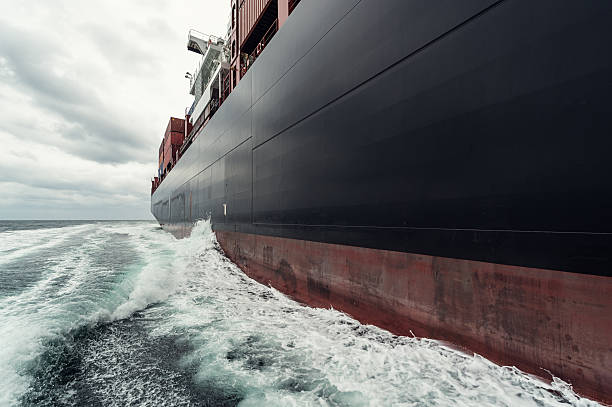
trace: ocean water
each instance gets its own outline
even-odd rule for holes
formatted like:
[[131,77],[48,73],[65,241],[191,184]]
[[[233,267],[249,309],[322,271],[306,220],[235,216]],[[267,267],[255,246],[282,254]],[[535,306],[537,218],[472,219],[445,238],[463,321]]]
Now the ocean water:
[[190,238],[177,240],[151,222],[4,222],[0,222],[0,406],[51,406],[447,406],[594,406],[599,405],[573,393],[571,387],[558,379],[549,385],[510,367],[500,367],[476,355],[466,355],[431,340],[395,336],[383,330],[361,324],[339,311],[305,307],[271,288],[249,279],[223,255],[207,222],[198,223]]

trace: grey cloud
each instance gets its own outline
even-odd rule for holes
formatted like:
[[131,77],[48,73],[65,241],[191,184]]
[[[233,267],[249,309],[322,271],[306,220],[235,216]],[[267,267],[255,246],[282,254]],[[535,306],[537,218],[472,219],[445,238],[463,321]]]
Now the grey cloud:
[[[6,200],[0,201],[0,218],[17,219],[39,219],[43,218],[68,219],[142,219],[144,214],[147,219],[153,218],[148,212],[148,203],[146,199],[125,200],[115,196],[95,196],[78,194],[60,195],[53,194],[46,190],[28,188],[27,190],[20,190],[16,195],[8,197],[9,202],[12,199],[18,201],[18,205],[6,205]],[[2,183],[0,186],[7,191],[22,187],[18,184],[10,183]],[[96,198],[106,198],[101,200]]]
[[107,26],[89,24],[82,27],[82,34],[88,37],[90,43],[95,46],[99,52],[113,68],[115,72],[119,72],[133,76],[147,75],[151,76],[158,71],[163,60],[161,55],[151,53],[144,50],[142,44],[148,40],[157,37],[145,36],[135,38],[131,38],[118,34],[114,31],[110,31]]
[[10,150],[9,150],[8,154],[21,158],[28,159],[33,161],[37,161],[37,157],[32,154],[28,152],[21,152]]
[[[136,23],[131,27],[144,38],[163,38],[170,42],[175,42],[182,39],[181,38],[176,30],[174,30],[168,22],[158,17],[153,17],[141,23]],[[186,39],[186,32],[185,34],[185,41]]]
[[38,105],[64,118],[69,128],[83,130],[84,136],[76,138],[71,138],[69,142],[62,146],[65,150],[97,162],[119,163],[132,161],[141,162],[150,162],[150,152],[142,148],[148,139],[137,131],[128,128],[123,124],[114,121],[110,112],[91,89],[71,78],[59,77],[52,73],[53,64],[69,52],[64,46],[3,24],[0,27],[0,53],[6,60],[9,66],[16,76],[15,80],[33,96]]
[[[69,191],[81,193],[85,190],[88,195],[97,195],[106,196],[117,193],[115,187],[108,187],[94,179],[92,180],[68,179],[57,177],[57,174],[49,173],[39,173],[37,168],[25,166],[18,171],[0,163],[0,172],[4,174],[3,178],[3,182],[10,182],[36,188],[55,191]],[[143,181],[143,191],[146,191],[146,186]],[[45,197],[53,198],[53,194],[49,194]],[[140,195],[147,195],[144,192]],[[101,178],[105,174],[100,174]]]

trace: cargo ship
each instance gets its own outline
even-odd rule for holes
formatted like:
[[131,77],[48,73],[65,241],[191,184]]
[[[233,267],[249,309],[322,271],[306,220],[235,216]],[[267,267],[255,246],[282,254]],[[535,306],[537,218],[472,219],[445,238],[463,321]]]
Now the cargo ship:
[[181,118],[171,118],[159,151],[159,167],[152,183],[151,212],[164,228],[183,237],[199,219],[208,219],[224,251],[247,275],[311,306],[336,308],[365,323],[374,324],[398,334],[434,338],[545,378],[558,377],[571,384],[578,393],[612,404],[612,96],[612,1],[441,0],[436,2],[408,0],[230,0],[228,32],[219,37],[189,31],[187,49],[202,55],[197,70],[186,74],[194,101]]

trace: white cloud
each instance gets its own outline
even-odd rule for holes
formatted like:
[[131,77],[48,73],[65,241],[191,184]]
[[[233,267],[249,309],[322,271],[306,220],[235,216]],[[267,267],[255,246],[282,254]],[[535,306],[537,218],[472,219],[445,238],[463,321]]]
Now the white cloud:
[[0,218],[148,218],[150,178],[156,171],[158,147],[169,116],[181,116],[190,102],[184,73],[195,66],[197,57],[186,50],[186,35],[190,28],[219,35],[225,32],[230,0],[156,1],[122,1],[86,2],[71,0],[36,0],[25,2],[0,0],[0,88],[0,184],[4,197],[0,204]]

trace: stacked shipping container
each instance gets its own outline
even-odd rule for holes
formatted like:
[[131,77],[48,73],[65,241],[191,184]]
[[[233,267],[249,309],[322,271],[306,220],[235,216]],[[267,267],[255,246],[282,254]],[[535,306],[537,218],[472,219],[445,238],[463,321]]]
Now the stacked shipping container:
[[178,152],[183,143],[185,136],[185,121],[186,120],[172,117],[169,121],[168,125],[166,129],[162,143],[162,149],[160,146],[160,162],[162,170],[162,175],[172,168],[178,158]]
[[183,145],[185,138],[185,132],[191,130],[191,126],[188,122],[188,115],[185,119],[171,117],[166,128],[162,141],[159,148],[158,171],[157,177],[152,182],[152,194],[167,174],[174,166],[178,160],[181,147]]
[[239,36],[239,45],[242,46],[253,28],[260,17],[262,13],[272,0],[241,0],[239,3],[239,19],[238,17],[239,28],[238,32]]

